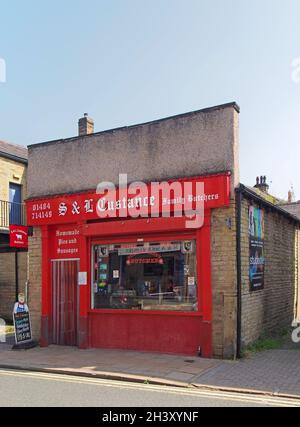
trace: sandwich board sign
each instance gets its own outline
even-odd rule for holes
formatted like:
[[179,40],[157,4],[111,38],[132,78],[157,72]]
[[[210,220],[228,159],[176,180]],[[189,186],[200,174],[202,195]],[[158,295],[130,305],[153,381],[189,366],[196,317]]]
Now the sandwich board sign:
[[30,319],[30,315],[28,307],[26,303],[25,304],[25,299],[23,294],[19,294],[18,302],[15,304],[14,309],[13,315],[15,330],[15,336],[16,346],[27,343],[32,342],[31,324]]

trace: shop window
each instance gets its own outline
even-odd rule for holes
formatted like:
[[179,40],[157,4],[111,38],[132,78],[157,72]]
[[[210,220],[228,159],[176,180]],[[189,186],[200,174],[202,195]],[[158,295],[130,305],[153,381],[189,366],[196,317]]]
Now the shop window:
[[160,310],[183,311],[192,312],[198,309],[197,298],[196,241],[190,240],[188,241],[162,242],[144,242],[140,244],[125,244],[99,245],[93,246],[92,309]]

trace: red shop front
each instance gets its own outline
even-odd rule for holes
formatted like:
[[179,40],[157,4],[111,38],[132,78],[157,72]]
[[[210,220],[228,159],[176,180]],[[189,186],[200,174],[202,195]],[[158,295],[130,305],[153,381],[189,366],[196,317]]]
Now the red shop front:
[[[160,192],[153,196],[148,185],[149,195],[142,200],[148,211],[152,205],[156,217],[119,217],[120,208],[128,209],[129,204],[141,199],[123,190],[123,199],[117,189],[115,203],[110,204],[110,218],[99,218],[99,209],[106,210],[108,205],[103,202],[104,196],[93,192],[55,196],[27,201],[27,214],[29,225],[41,228],[42,274],[42,319],[41,346],[52,344],[78,346],[82,348],[114,348],[195,355],[200,351],[204,357],[212,356],[212,295],[211,272],[211,209],[228,207],[230,203],[230,174],[217,175],[178,180],[182,184],[189,182],[189,194],[183,191],[183,198],[167,197]],[[204,221],[196,228],[186,226],[190,217],[177,215],[186,198],[192,202],[202,200],[204,208]],[[164,206],[171,206],[171,217],[163,216]],[[197,193],[198,183],[204,184],[204,191]]]

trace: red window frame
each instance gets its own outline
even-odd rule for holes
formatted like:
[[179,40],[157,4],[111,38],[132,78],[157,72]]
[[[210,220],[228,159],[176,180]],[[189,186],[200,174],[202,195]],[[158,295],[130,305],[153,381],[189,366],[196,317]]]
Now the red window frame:
[[[172,316],[176,315],[194,317],[198,317],[203,315],[202,305],[203,307],[201,276],[199,261],[201,253],[199,245],[201,244],[196,231],[187,233],[183,231],[182,233],[164,233],[150,234],[144,233],[134,237],[131,235],[123,235],[119,237],[113,236],[111,238],[107,237],[103,238],[95,237],[90,239],[89,246],[89,257],[91,262],[90,264],[91,268],[89,278],[89,294],[90,306],[88,313],[93,314],[97,313],[108,314],[118,313],[119,314],[125,314],[156,315],[168,315]],[[96,309],[92,308],[92,284],[93,258],[92,247],[96,245],[102,245],[129,243],[137,243],[142,239],[147,242],[164,241],[171,241],[196,240],[196,257],[197,279],[197,290],[198,310],[194,312],[184,312],[173,310],[163,311],[165,310],[132,310]]]

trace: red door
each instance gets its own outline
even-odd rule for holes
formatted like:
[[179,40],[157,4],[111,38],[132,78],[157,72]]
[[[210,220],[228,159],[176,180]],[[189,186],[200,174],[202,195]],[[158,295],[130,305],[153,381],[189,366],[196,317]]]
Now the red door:
[[52,320],[53,344],[71,346],[77,346],[77,333],[78,311],[78,282],[79,260],[65,260],[63,261],[52,261]]

